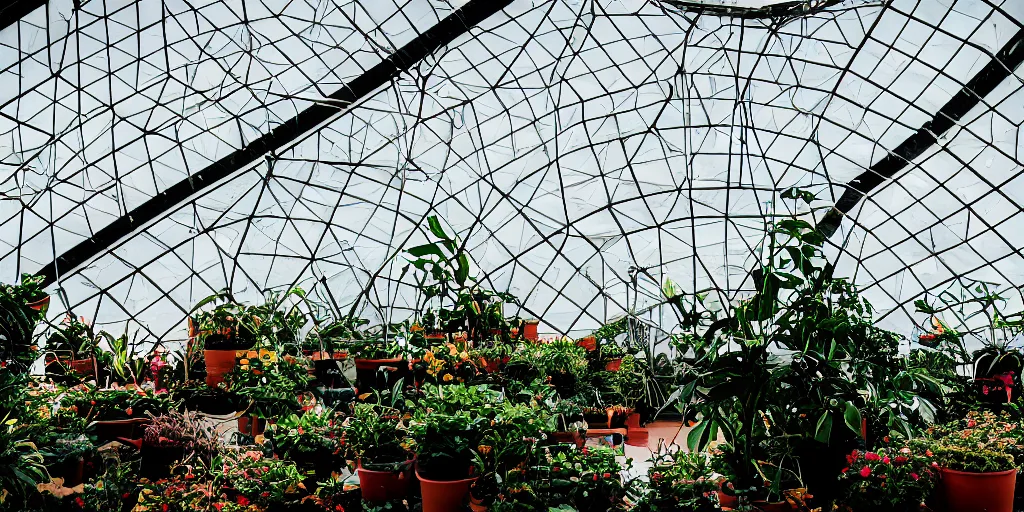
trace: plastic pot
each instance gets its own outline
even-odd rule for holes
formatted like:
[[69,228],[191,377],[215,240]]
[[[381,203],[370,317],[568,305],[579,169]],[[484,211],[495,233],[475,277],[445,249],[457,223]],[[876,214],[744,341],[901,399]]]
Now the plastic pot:
[[592,351],[596,350],[597,346],[596,338],[593,336],[587,336],[582,338],[577,341],[577,345],[582,347],[588,351]]
[[370,502],[382,502],[402,499],[407,495],[412,475],[411,468],[413,462],[409,460],[401,471],[379,471],[364,469],[360,461],[357,468],[357,472],[360,484],[360,491],[363,499]]
[[450,512],[462,510],[468,496],[471,485],[478,478],[474,477],[465,479],[449,481],[440,481],[424,479],[417,470],[416,475],[420,482],[420,488],[422,500],[422,512]]
[[947,512],[1013,512],[1014,491],[1016,482],[1017,470],[1011,470],[999,472],[979,473],[956,471],[943,468],[940,470],[941,482],[940,497],[946,505]]
[[235,366],[237,361],[236,354],[236,350],[204,350],[204,357],[206,365],[206,382],[209,387],[217,387],[224,379],[224,375],[231,371]]

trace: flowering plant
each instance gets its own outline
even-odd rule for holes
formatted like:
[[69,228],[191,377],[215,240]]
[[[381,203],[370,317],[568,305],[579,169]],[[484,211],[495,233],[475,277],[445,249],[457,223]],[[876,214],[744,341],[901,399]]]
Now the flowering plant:
[[293,462],[263,457],[262,453],[254,451],[226,454],[213,464],[215,478],[224,484],[225,488],[237,494],[234,500],[237,504],[244,506],[254,504],[272,510],[298,501],[305,493],[302,474]]
[[81,384],[70,389],[60,402],[61,406],[66,408],[89,420],[102,421],[144,417],[148,414],[163,414],[172,408],[173,404],[166,394],[157,393],[132,385],[107,389],[98,389],[94,386],[86,384]]
[[297,463],[321,466],[324,462],[327,467],[317,469],[325,470],[329,474],[331,468],[338,467],[345,447],[345,442],[340,418],[335,411],[329,410],[319,411],[309,410],[301,416],[293,415],[282,418],[266,433],[266,437],[273,445],[274,453],[283,458],[296,461]]
[[422,361],[426,366],[426,373],[438,383],[466,382],[477,374],[477,368],[464,344],[447,343],[442,346],[435,346],[425,351],[422,356]]
[[638,512],[665,512],[681,510],[697,512],[719,511],[718,484],[713,478],[714,474],[711,464],[711,459],[707,454],[698,452],[688,453],[680,451],[678,445],[669,450],[663,443],[657,453],[653,453],[650,460],[651,466],[648,470],[648,487],[634,510]]
[[307,367],[303,360],[291,355],[278,356],[276,351],[265,348],[257,350],[249,350],[233,369],[226,375],[222,385],[233,392],[244,400],[248,400],[253,411],[260,417],[269,418],[290,414],[299,409],[298,394],[305,389],[310,381]]
[[1006,415],[998,416],[991,412],[975,412],[968,413],[965,419],[930,429],[924,442],[934,453],[939,464],[945,468],[958,471],[975,472],[996,472],[1016,469],[1018,465],[1015,459],[1020,460],[1024,451],[1024,429],[1019,422],[1013,421]]
[[887,447],[874,451],[862,452],[855,450],[847,456],[847,467],[843,469],[840,478],[842,489],[842,504],[845,509],[855,511],[868,511],[893,512],[919,510],[924,499],[931,493],[936,481],[938,466],[930,450],[921,451],[907,446],[898,449]]

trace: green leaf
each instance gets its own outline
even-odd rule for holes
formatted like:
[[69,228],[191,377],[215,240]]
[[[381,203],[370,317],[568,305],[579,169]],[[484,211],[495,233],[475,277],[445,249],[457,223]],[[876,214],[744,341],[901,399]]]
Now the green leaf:
[[687,435],[687,447],[692,452],[702,450],[703,446],[707,442],[702,443],[702,440],[710,422],[706,420],[700,422],[693,426],[689,433]]
[[427,219],[429,228],[432,233],[442,239],[446,240],[450,240],[450,239],[443,229],[439,221],[437,216],[429,216]]
[[830,438],[833,421],[831,412],[827,411],[822,414],[817,423],[814,439],[823,443],[828,443]]
[[458,256],[458,265],[455,276],[456,281],[460,286],[465,284],[465,283],[468,278],[470,269],[469,260],[465,253],[460,253]]
[[848,401],[844,401],[845,408],[844,413],[844,421],[847,427],[856,434],[860,435],[862,432],[862,420],[860,412],[854,404]]
[[414,257],[420,258],[429,255],[435,255],[442,259],[446,259],[444,254],[437,244],[431,243],[410,248],[405,251]]

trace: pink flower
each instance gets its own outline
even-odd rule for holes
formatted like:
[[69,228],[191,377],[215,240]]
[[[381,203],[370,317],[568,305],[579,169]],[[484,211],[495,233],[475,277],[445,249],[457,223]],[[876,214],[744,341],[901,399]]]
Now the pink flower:
[[883,456],[882,462],[885,464],[889,464],[890,462],[890,457],[886,456],[884,458]]
[[876,461],[881,460],[881,457],[877,454],[873,452],[867,452],[865,455],[865,460],[870,461]]
[[871,470],[869,466],[863,466],[859,473],[862,477],[866,478],[871,475]]
[[908,462],[910,460],[906,457],[901,455],[900,456],[896,456],[893,462],[896,466],[902,465]]
[[908,475],[915,481],[919,480],[919,476],[917,473],[913,473],[913,472]]

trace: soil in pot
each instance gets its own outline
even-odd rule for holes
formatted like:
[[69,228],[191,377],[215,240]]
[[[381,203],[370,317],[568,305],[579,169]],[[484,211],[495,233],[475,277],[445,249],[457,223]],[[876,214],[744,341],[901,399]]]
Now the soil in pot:
[[357,468],[357,472],[360,484],[360,489],[363,499],[370,502],[382,502],[402,499],[407,495],[412,477],[412,462],[410,459],[401,469],[393,471],[380,471],[364,468],[360,462]]
[[946,512],[1013,512],[1013,503],[1017,472],[1012,470],[1002,472],[982,473],[975,473],[956,471],[942,468],[940,472],[941,479],[939,492],[942,502],[946,502]]

